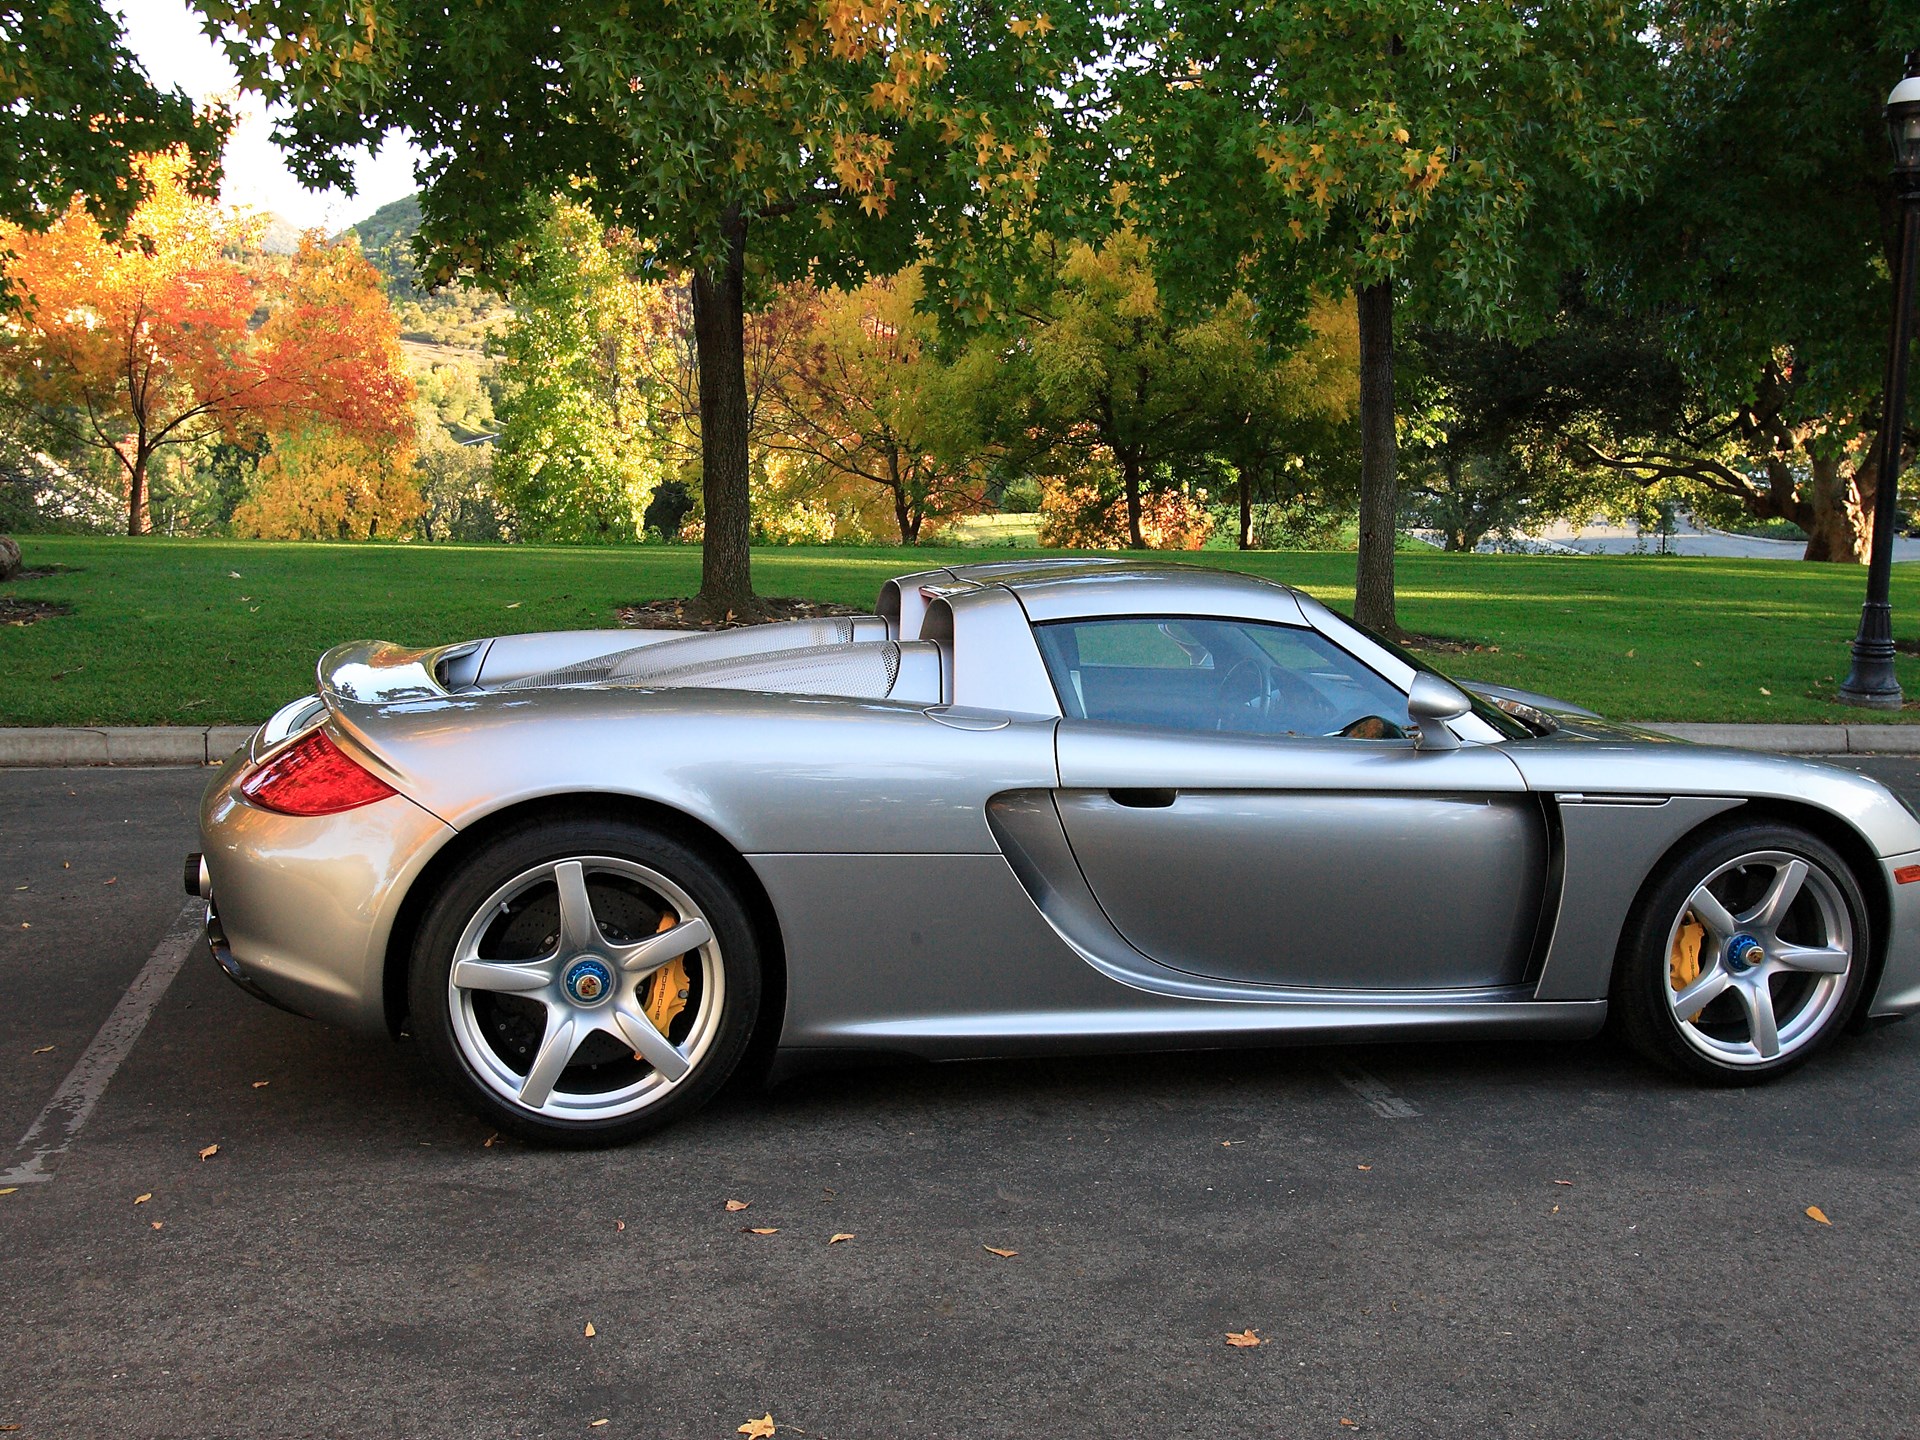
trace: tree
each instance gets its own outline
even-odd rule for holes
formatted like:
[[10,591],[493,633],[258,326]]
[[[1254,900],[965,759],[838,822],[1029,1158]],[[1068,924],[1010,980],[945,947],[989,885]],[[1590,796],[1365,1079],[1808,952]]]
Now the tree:
[[1550,332],[1525,344],[1504,336],[1435,326],[1415,327],[1408,340],[1409,477],[1417,515],[1442,532],[1446,550],[1473,550],[1485,535],[1616,508],[1624,481],[1597,470],[1590,458],[1595,449],[1671,431],[1686,405],[1686,386],[1649,326],[1600,310],[1576,280],[1568,284]]
[[0,222],[38,231],[56,222],[78,198],[101,227],[117,238],[152,187],[139,157],[179,147],[187,158],[181,179],[193,193],[209,199],[218,192],[220,158],[232,118],[222,106],[199,111],[181,90],[159,91],[124,46],[120,22],[99,0],[0,0]]
[[393,318],[378,276],[350,243],[329,247],[306,238],[283,279],[272,281],[240,260],[255,225],[187,191],[190,159],[178,153],[141,162],[152,196],[134,211],[130,225],[143,244],[118,247],[78,200],[44,233],[0,227],[0,243],[18,252],[6,278],[21,314],[0,336],[0,374],[10,406],[31,408],[71,442],[111,455],[126,479],[128,534],[149,531],[149,469],[162,448],[276,429],[295,417],[369,440],[409,433],[412,390],[402,368]]
[[458,443],[438,427],[424,428],[414,476],[424,508],[419,521],[423,537],[429,541],[499,542],[504,536],[500,504],[492,482],[493,445],[478,442]]
[[1213,438],[1208,423],[1218,402],[1220,336],[1200,326],[1185,324],[1163,302],[1146,242],[1139,232],[1123,228],[1098,246],[1075,240],[1060,252],[1057,272],[1029,306],[1013,384],[1029,401],[1021,427],[1039,433],[1059,463],[1078,470],[1094,459],[1110,462],[1119,479],[1126,545],[1146,549],[1146,493],[1181,463],[1198,464]]
[[517,315],[498,342],[504,391],[493,473],[494,489],[511,514],[516,538],[541,541],[635,540],[651,489],[660,476],[659,444],[653,432],[653,390],[636,349],[644,287],[629,276],[592,215],[579,206],[560,205],[536,237],[533,254],[521,266],[525,280],[510,291]]
[[1215,449],[1234,469],[1238,505],[1237,542],[1240,549],[1256,548],[1255,503],[1279,500],[1295,509],[1305,506],[1322,511],[1350,505],[1358,481],[1349,458],[1357,449],[1353,432],[1359,397],[1358,326],[1353,306],[1318,297],[1312,304],[1303,335],[1291,349],[1280,348],[1261,328],[1251,300],[1238,291],[1204,323],[1213,340]]
[[991,0],[705,0],[699,4],[634,6],[621,0],[535,0],[512,6],[457,3],[387,13],[319,6],[308,0],[195,0],[211,27],[224,34],[245,84],[289,111],[281,131],[296,171],[311,183],[351,183],[341,149],[405,129],[425,153],[422,236],[429,279],[506,264],[536,226],[543,197],[564,192],[644,245],[655,264],[689,271],[698,351],[705,533],[700,610],[751,612],[747,399],[743,365],[743,319],[762,283],[802,278],[847,285],[913,261],[922,233],[973,234],[984,202],[1029,191],[1046,151],[1047,94],[1061,74],[1052,54],[1095,22],[1062,0],[1036,0],[1033,13],[1012,13]]
[[375,443],[332,429],[314,426],[297,428],[275,437],[272,450],[260,461],[251,493],[235,510],[231,525],[238,536],[275,540],[363,540],[375,538],[410,538],[426,507],[412,473],[412,446]]
[[[1591,458],[1641,482],[1686,479],[1734,501],[1755,517],[1789,519],[1808,533],[1807,560],[1864,561],[1870,548],[1873,498],[1878,478],[1872,443],[1879,426],[1897,211],[1881,107],[1907,48],[1920,46],[1920,14],[1910,6],[1813,0],[1662,0],[1652,10],[1660,63],[1658,102],[1666,149],[1643,198],[1620,207],[1609,228],[1620,241],[1597,278],[1608,300],[1660,327],[1691,388],[1684,411],[1666,432],[1595,449]],[[1919,392],[1906,423],[1910,436],[1920,410]]]
[[1248,289],[1279,334],[1318,292],[1355,294],[1359,329],[1361,465],[1357,615],[1378,629],[1396,630],[1393,575],[1397,483],[1392,332],[1397,302],[1499,328],[1538,314],[1558,272],[1591,236],[1588,222],[1609,190],[1632,184],[1643,163],[1637,91],[1645,72],[1636,5],[1620,0],[1565,0],[1438,7],[1410,0],[1334,5],[1295,0],[1253,9],[1196,0],[1154,0],[1134,7],[1109,114],[1115,206],[1152,234],[1160,274],[1173,285]]
[[925,521],[979,510],[983,505],[984,480],[972,456],[951,442],[956,420],[956,368],[943,362],[937,350],[936,322],[918,307],[924,293],[918,267],[850,290],[822,293],[793,362],[776,375],[777,416],[773,444],[831,471],[877,487],[887,495],[902,545],[918,544]]

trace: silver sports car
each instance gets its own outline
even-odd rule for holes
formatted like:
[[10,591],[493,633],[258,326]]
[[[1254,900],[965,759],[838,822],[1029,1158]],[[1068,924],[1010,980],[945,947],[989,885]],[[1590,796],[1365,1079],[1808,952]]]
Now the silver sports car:
[[685,1113],[715,1093],[759,1037],[782,1069],[853,1051],[935,1058],[1443,1036],[1588,1036],[1609,1018],[1649,1057],[1704,1081],[1753,1082],[1795,1066],[1850,1027],[1920,1009],[1920,822],[1880,784],[1819,764],[1685,745],[1538,696],[1487,685],[1463,689],[1295,589],[1213,569],[1080,560],[952,566],[889,580],[872,615],[704,633],[597,631],[506,636],[425,650],[356,642],[321,659],[318,693],[284,707],[210,784],[187,885],[206,898],[212,955],[235,982],[274,1005],[365,1032],[412,1033],[466,1103],[500,1126],[549,1143],[619,1142]]

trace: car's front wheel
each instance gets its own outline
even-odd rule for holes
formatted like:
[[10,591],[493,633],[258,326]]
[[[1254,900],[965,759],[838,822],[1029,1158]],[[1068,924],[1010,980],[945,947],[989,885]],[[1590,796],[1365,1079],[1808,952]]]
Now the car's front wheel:
[[725,877],[704,855],[675,838],[640,826],[605,820],[539,823],[504,833],[487,843],[444,883],[425,915],[413,952],[408,984],[412,1023],[437,1068],[487,1120],[526,1138],[553,1144],[619,1144],[689,1112],[711,1097],[737,1065],[752,1033],[759,1002],[760,971],[752,923]]
[[1644,1054],[1669,1068],[1710,1081],[1737,1084],[1763,1080],[1802,1063],[1838,1035],[1856,1004],[1870,952],[1869,918],[1860,888],[1846,862],[1816,836],[1792,826],[1745,824],[1703,837],[1684,850],[1643,890],[1628,921],[1614,979],[1611,1005],[1628,1041]]

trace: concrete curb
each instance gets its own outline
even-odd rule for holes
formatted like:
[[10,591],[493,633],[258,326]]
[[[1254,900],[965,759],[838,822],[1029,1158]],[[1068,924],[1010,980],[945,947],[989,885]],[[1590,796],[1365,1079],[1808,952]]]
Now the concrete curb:
[[[0,767],[204,765],[219,762],[248,741],[258,726],[210,726],[202,727],[0,727]],[[1807,725],[1717,724],[1640,722],[1644,728],[1696,743],[1790,754],[1920,755],[1920,725]]]
[[1920,755],[1920,725],[1877,724],[1843,725],[1710,724],[1641,722],[1644,728],[1696,743],[1790,754]]
[[149,727],[80,728],[60,727],[0,727],[0,767],[204,765],[221,761],[251,738],[258,726]]

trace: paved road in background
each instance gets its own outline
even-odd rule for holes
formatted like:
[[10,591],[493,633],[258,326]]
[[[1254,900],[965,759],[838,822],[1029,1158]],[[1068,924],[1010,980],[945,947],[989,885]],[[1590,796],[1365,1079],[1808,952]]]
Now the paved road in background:
[[[1920,1021],[1863,1035],[1781,1084],[1753,1091],[1694,1090],[1651,1073],[1613,1044],[1426,1046],[887,1069],[813,1077],[769,1093],[741,1086],[691,1122],[625,1151],[555,1155],[499,1139],[446,1102],[413,1047],[358,1041],[246,999],[193,953],[50,1181],[0,1195],[0,1423],[24,1437],[725,1437],[769,1411],[785,1434],[816,1437],[1880,1435],[1913,1434],[1920,1405],[1914,1266],[1920,1235]],[[180,914],[197,771],[0,772],[0,1146],[32,1124]],[[1916,762],[1857,760],[1856,767],[1920,796]],[[1252,1328],[1266,1344],[1231,1349],[1224,1335]]]

